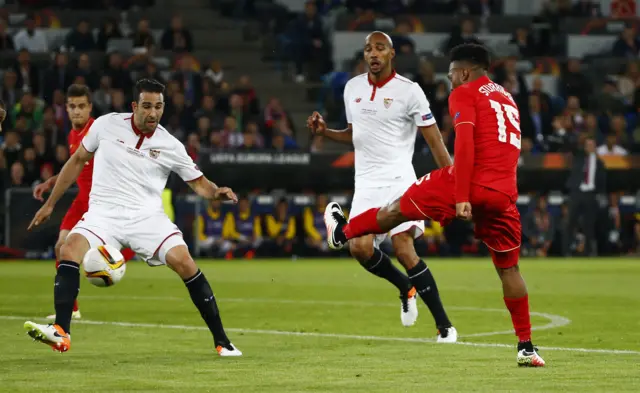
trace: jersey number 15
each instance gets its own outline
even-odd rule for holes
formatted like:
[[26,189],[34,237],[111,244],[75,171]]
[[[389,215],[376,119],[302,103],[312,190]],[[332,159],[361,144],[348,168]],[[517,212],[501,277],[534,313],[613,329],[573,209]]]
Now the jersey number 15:
[[[507,143],[507,138],[509,143],[519,149],[521,149],[521,134],[518,109],[513,106],[505,104],[501,104],[493,100],[489,100],[491,107],[495,110],[498,126],[498,139],[500,142]],[[507,127],[505,119],[505,113],[510,123],[517,131],[517,133],[513,132],[509,132],[507,136]]]

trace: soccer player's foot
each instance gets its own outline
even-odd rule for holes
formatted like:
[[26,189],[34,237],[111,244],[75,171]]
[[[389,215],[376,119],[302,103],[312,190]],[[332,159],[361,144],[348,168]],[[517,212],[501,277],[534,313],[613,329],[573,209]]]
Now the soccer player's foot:
[[417,319],[418,315],[418,309],[416,300],[417,292],[414,286],[409,291],[400,295],[401,303],[401,321],[404,327],[408,327],[413,325]]
[[63,330],[59,325],[53,324],[43,325],[45,324],[39,324],[29,321],[24,323],[24,327],[28,335],[34,339],[34,341],[38,341],[48,345],[55,351],[62,352],[67,352],[70,348],[70,335]]
[[347,244],[347,240],[342,230],[347,221],[343,212],[339,204],[335,202],[331,202],[325,207],[324,220],[327,231],[327,241],[330,248],[336,250],[342,249]]
[[[72,312],[72,319],[81,319],[81,314],[79,310]],[[56,316],[55,314],[51,314],[46,317],[46,319],[51,320],[55,320]]]
[[237,357],[242,356],[242,352],[235,347],[232,343],[227,343],[229,344],[222,345],[218,345],[216,346],[216,350],[221,357]]
[[518,366],[527,367],[541,367],[545,366],[545,362],[538,353],[538,350],[530,341],[518,343],[518,347],[517,362]]
[[437,343],[456,343],[457,341],[458,335],[457,330],[452,325],[451,327],[443,328],[438,330],[437,339]]

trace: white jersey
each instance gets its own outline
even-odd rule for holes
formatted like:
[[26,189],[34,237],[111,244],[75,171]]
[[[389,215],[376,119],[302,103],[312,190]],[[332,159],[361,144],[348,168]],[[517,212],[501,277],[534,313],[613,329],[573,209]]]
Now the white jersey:
[[184,181],[192,181],[203,175],[186,151],[184,145],[160,125],[153,134],[142,134],[133,123],[133,115],[129,113],[111,113],[97,118],[81,142],[87,151],[95,153],[93,179],[90,197],[90,208],[96,206],[109,208],[116,207],[152,213],[164,211],[161,195],[171,172],[176,172]]
[[404,77],[393,72],[389,79],[374,84],[365,73],[351,79],[345,87],[344,96],[347,121],[352,125],[355,154],[355,188],[373,188],[389,186],[415,179],[416,175],[412,164],[417,128],[436,124],[428,100],[419,85]]

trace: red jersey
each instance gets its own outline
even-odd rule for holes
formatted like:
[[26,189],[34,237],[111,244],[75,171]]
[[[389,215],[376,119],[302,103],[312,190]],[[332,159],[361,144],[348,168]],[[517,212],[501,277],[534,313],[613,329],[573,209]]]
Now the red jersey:
[[[92,159],[86,163],[85,166],[76,180],[79,190],[76,199],[87,200],[88,202],[92,184],[93,164],[93,159]],[[82,140],[90,128],[95,119],[90,118],[86,125],[80,130],[76,130],[72,129],[69,133],[68,138],[69,150],[71,155],[73,155],[81,144]]]
[[521,138],[519,112],[513,97],[500,86],[485,76],[454,89],[449,98],[449,110],[453,121],[456,134],[454,158],[454,166],[456,173],[456,203],[469,202],[470,184],[479,185],[508,195],[514,202],[517,198],[517,168],[521,145]]

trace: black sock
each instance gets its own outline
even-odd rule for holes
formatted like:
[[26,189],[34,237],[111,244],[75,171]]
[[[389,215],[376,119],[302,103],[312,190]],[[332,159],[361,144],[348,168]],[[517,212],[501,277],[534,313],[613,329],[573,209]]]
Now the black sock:
[[410,281],[416,289],[419,295],[430,310],[435,320],[437,328],[441,330],[452,326],[445,311],[441,301],[436,283],[434,278],[427,266],[421,259],[416,266],[407,271]]
[[374,248],[373,256],[368,260],[360,264],[371,273],[387,280],[399,289],[401,293],[407,293],[412,287],[408,277],[395,267],[390,259],[387,255],[377,248]]
[[59,325],[65,332],[70,333],[70,326],[74,303],[79,293],[80,277],[79,264],[75,262],[66,260],[62,260],[59,265],[55,279],[54,292],[54,304],[56,315],[55,324]]
[[192,300],[198,309],[203,319],[213,335],[216,346],[220,345],[224,347],[228,347],[230,342],[224,330],[215,298],[212,290],[206,278],[199,269],[198,272],[191,278],[184,280],[186,286],[189,291]]

